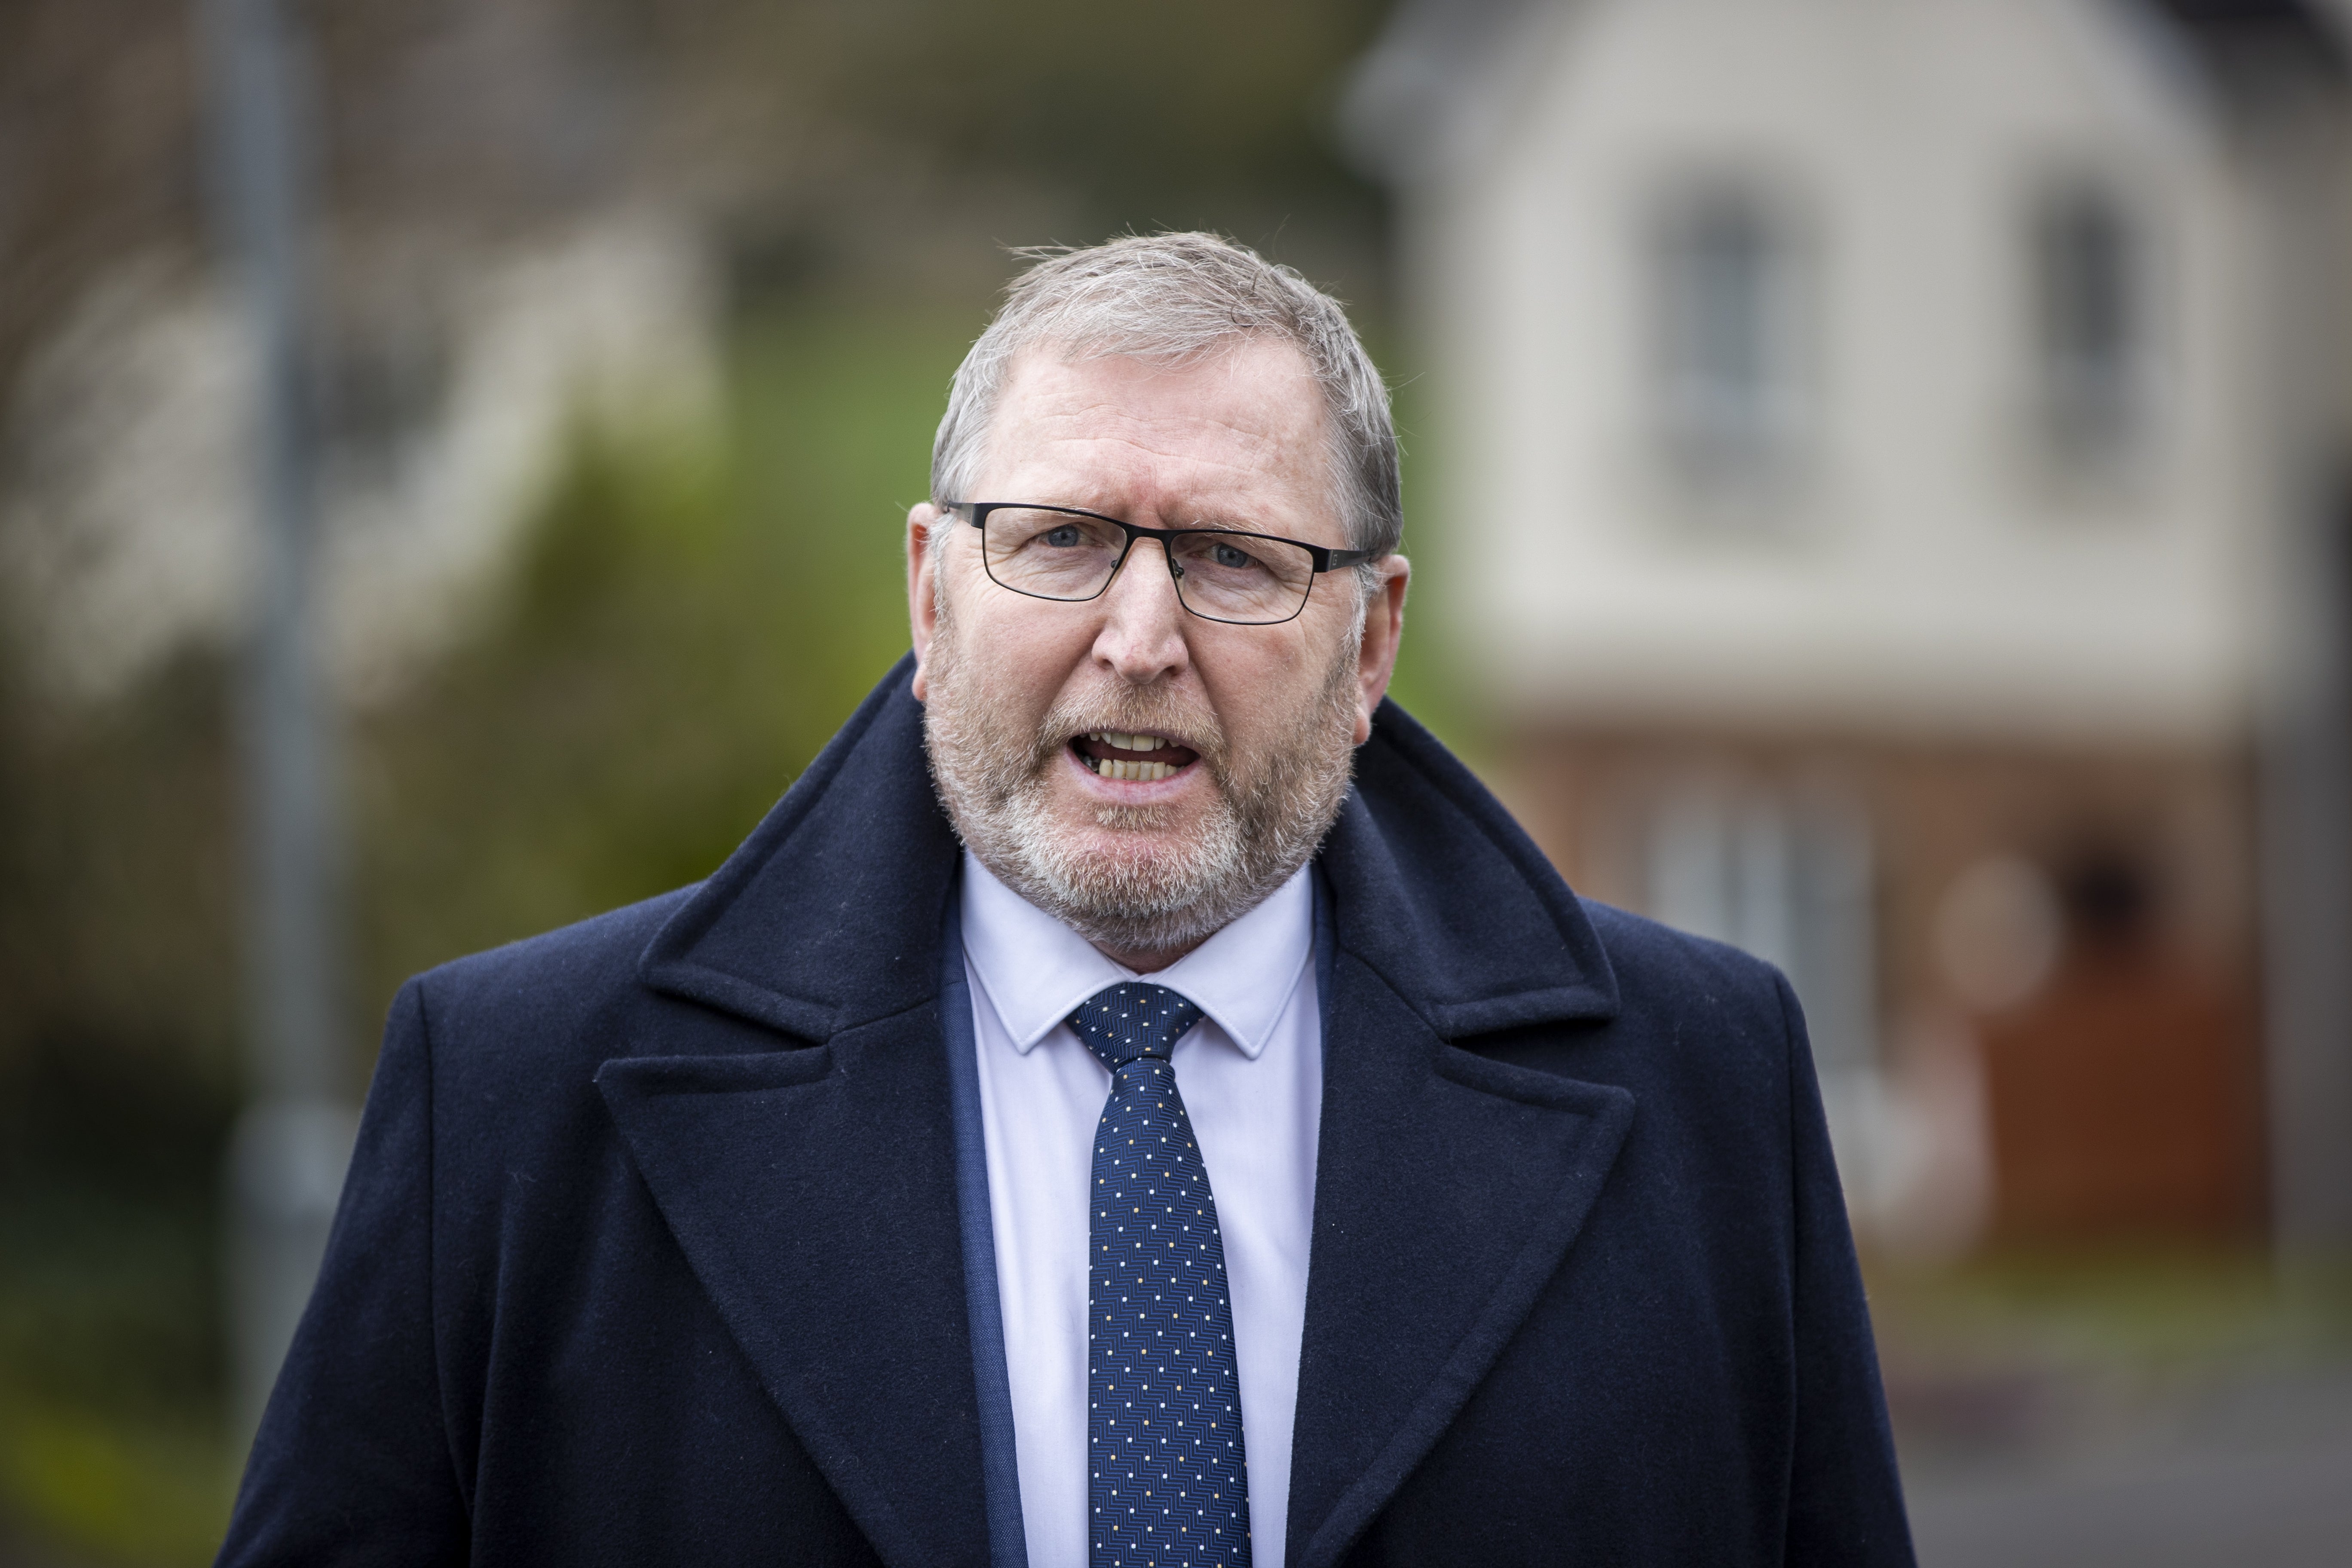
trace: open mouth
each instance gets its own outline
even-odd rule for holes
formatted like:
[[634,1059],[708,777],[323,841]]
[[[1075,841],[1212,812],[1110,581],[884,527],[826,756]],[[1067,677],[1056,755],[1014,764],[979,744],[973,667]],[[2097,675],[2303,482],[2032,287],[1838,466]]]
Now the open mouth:
[[1129,782],[1154,782],[1169,778],[1197,760],[1197,753],[1165,738],[1149,733],[1109,731],[1092,731],[1074,737],[1068,744],[1078,759],[1101,778]]

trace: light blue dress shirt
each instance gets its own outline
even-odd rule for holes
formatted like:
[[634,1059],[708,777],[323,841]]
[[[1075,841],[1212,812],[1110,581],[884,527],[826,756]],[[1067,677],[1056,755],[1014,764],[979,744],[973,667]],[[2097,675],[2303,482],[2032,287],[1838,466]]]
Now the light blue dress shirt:
[[[1022,1515],[1031,1568],[1086,1568],[1087,1551],[1087,1177],[1110,1076],[1064,1022],[1076,1006],[1107,986],[1138,977],[1004,886],[967,853],[961,900],[1000,1304],[1015,1438]],[[1244,1434],[1255,1568],[1281,1568],[1307,1282],[1322,1079],[1321,1023],[1313,956],[1315,893],[1304,868],[1265,901],[1150,980],[1179,991],[1207,1016],[1178,1043],[1171,1061],[1216,1199],[1231,1295]]]

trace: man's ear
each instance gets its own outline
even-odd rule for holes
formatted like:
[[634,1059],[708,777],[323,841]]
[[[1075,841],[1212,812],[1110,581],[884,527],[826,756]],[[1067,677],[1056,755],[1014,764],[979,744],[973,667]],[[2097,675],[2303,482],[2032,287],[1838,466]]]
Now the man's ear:
[[1411,574],[1410,562],[1401,553],[1391,553],[1373,564],[1379,575],[1375,587],[1364,596],[1362,633],[1359,654],[1360,702],[1354,734],[1355,744],[1361,745],[1370,739],[1372,715],[1384,697],[1392,676],[1402,636],[1402,615]]
[[934,528],[946,515],[928,501],[912,507],[908,515],[907,550],[910,629],[917,668],[909,690],[918,700],[927,700],[927,671],[938,616],[938,578],[933,557],[935,547]]

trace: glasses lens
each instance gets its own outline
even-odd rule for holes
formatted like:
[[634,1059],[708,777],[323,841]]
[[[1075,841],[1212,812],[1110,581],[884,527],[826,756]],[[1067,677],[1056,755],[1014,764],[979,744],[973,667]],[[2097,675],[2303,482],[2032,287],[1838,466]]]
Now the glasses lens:
[[989,511],[984,520],[982,544],[989,575],[1003,586],[1045,599],[1087,600],[1102,591],[1118,563],[1126,538],[1121,530],[1100,520],[1039,509],[1005,508]]
[[1203,531],[1182,534],[1171,542],[1171,558],[1178,570],[1178,591],[1188,609],[1212,619],[1247,624],[1265,624],[1287,620],[1298,613],[1308,595],[1314,577],[1313,559],[1300,545],[1272,538]]

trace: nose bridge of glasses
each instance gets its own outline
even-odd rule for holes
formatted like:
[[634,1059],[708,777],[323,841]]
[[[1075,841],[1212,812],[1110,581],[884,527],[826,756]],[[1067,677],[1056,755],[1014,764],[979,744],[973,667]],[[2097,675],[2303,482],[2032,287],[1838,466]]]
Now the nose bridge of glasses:
[[1180,531],[1149,529],[1129,525],[1127,555],[1131,557],[1138,546],[1147,542],[1158,547],[1171,579],[1181,585],[1185,574],[1180,559]]
[[[1183,606],[1182,581],[1185,574],[1179,560],[1176,541],[1168,531],[1121,524],[1126,535],[1119,556],[1102,592],[1105,598],[1118,595],[1139,547],[1148,544],[1157,546],[1167,572],[1171,597],[1178,606]],[[1146,583],[1159,581],[1156,574],[1147,574]]]

